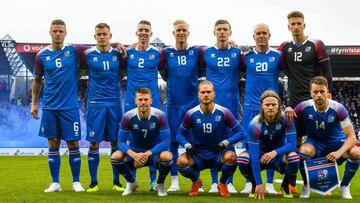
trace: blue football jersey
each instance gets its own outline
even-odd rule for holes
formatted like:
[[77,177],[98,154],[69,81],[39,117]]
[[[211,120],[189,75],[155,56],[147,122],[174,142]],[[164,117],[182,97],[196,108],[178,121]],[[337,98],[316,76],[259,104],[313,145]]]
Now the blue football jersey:
[[274,49],[270,49],[265,53],[259,53],[255,51],[243,57],[242,63],[243,61],[244,65],[242,67],[244,72],[246,72],[246,77],[244,98],[244,102],[243,106],[244,110],[260,111],[260,98],[264,91],[268,90],[272,90],[278,93],[278,79],[280,67],[281,56],[281,52]]
[[138,114],[138,109],[136,108],[126,112],[122,120],[119,135],[119,147],[122,152],[126,153],[130,149],[136,152],[145,152],[149,150],[154,154],[163,151],[170,149],[170,134],[166,118],[163,112],[155,108],[151,108],[151,114],[147,120],[141,120]]
[[183,108],[187,109],[191,108],[195,106],[199,103],[197,95],[198,81],[199,58],[203,51],[201,48],[195,47],[188,47],[186,50],[180,51],[173,47],[162,50],[161,56],[161,64],[165,69],[167,73],[167,106],[171,108]]
[[42,97],[43,109],[52,110],[63,110],[77,108],[79,107],[78,92],[78,78],[79,58],[84,48],[84,47],[72,45],[65,45],[62,49],[58,50],[52,50],[49,46],[40,51],[36,56],[35,60],[35,64],[34,75],[39,76],[44,76],[45,84],[42,93]]
[[283,157],[282,155],[292,152],[296,151],[296,133],[295,126],[293,121],[289,122],[288,123],[285,119],[283,114],[281,120],[270,124],[269,124],[264,121],[262,122],[259,121],[259,116],[254,117],[248,126],[247,133],[247,138],[248,150],[250,155],[251,165],[255,180],[256,184],[262,183],[260,172],[260,159],[264,154],[273,150],[277,151],[277,156]]
[[150,47],[146,50],[138,50],[134,48],[128,50],[126,62],[127,62],[127,83],[125,95],[125,112],[136,107],[134,102],[136,90],[144,87],[148,88],[152,91],[152,95],[153,101],[152,106],[156,108],[160,108],[160,96],[158,88],[158,68],[160,60],[160,55],[159,51],[155,48]]
[[[178,131],[177,140],[180,144],[184,146],[188,143],[190,143],[199,150],[199,155],[207,159],[212,157],[215,155],[212,151],[214,146],[225,140],[228,140],[230,144],[234,144],[238,142],[244,138],[244,132],[242,127],[231,112],[226,108],[219,105],[215,104],[215,107],[211,114],[204,114],[201,109],[199,105],[191,109],[186,113],[183,121]],[[227,132],[227,128],[231,128],[235,135],[230,136]],[[187,137],[187,133],[190,129],[192,132],[192,138]]]
[[298,116],[298,119],[302,119],[306,127],[306,133],[309,139],[312,139],[321,143],[325,148],[327,144],[330,144],[345,140],[345,136],[342,130],[342,126],[345,127],[351,124],[348,113],[343,105],[333,100],[328,100],[328,107],[325,112],[318,112],[315,107],[314,101],[311,99],[304,101],[297,105],[294,110]]
[[[268,124],[264,121],[259,123],[259,115],[252,120],[248,126],[247,133],[248,138],[247,139],[247,143],[258,144],[259,146],[259,153],[262,154],[269,152],[276,149],[278,155],[282,155],[290,152],[295,149],[296,145],[296,133],[295,126],[293,121],[289,122],[285,121],[284,115],[281,120],[282,121],[271,123],[273,124]],[[286,144],[290,143],[292,147],[286,149]],[[294,143],[289,142],[294,140]]]
[[111,48],[108,52],[101,52],[95,47],[86,50],[82,56],[82,64],[88,68],[89,77],[88,96],[88,104],[93,105],[100,107],[107,106],[120,106],[120,76],[121,58],[121,54],[116,50]]
[[240,110],[240,103],[238,83],[240,78],[240,62],[241,52],[239,48],[219,49],[216,47],[211,47],[205,50],[204,59],[206,63],[206,79],[210,81],[214,84],[215,92],[216,92],[215,103],[216,103],[229,109],[232,111],[235,110]]

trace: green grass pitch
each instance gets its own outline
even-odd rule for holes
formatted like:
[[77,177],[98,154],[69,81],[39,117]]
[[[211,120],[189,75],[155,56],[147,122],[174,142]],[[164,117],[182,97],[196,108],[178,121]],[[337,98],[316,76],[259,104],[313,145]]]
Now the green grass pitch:
[[[338,189],[334,189],[331,196],[323,196],[313,193],[309,199],[299,199],[297,194],[293,199],[285,199],[279,196],[271,195],[266,195],[266,200],[259,200],[249,199],[245,194],[233,194],[228,198],[222,198],[217,194],[202,193],[197,197],[189,197],[188,193],[191,184],[191,180],[180,177],[181,192],[169,193],[167,197],[158,197],[156,192],[148,192],[149,186],[149,175],[147,168],[139,169],[137,174],[139,185],[138,191],[130,196],[122,197],[120,192],[116,192],[112,190],[112,175],[109,156],[101,156],[98,176],[100,191],[96,193],[78,193],[72,192],[71,175],[68,163],[68,156],[62,156],[62,160],[60,176],[62,191],[55,193],[44,193],[43,191],[49,184],[51,180],[46,156],[0,156],[0,203],[25,202],[59,202],[63,203],[68,202],[127,202],[139,202],[143,203],[148,202],[167,202],[171,203],[178,202],[215,202],[219,201],[224,202],[252,202],[256,201],[267,202],[345,202],[360,202],[360,176],[358,172],[352,182],[351,186],[352,200],[343,200]],[[82,155],[82,160],[81,181],[85,189],[88,187],[90,180],[87,165],[87,157]],[[239,192],[244,186],[244,179],[237,169],[234,179],[234,185]],[[201,178],[204,184],[203,188],[208,191],[211,183],[210,172],[206,170],[201,173]],[[340,177],[342,177],[344,165],[339,168]],[[166,178],[166,187],[170,186],[170,177]],[[281,178],[280,174],[276,174],[274,178]],[[121,177],[121,183],[125,185],[125,180]],[[275,183],[275,188],[279,190],[279,184]],[[302,186],[298,186],[300,192]]]

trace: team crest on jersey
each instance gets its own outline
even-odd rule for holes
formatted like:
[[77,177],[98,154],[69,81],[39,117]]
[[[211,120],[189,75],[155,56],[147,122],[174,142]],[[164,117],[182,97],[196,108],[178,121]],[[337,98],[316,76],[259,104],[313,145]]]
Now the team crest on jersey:
[[279,122],[277,125],[276,123],[275,130],[280,130],[281,128],[281,124]]
[[97,57],[93,57],[93,62],[97,62],[98,60],[98,58]]
[[306,47],[305,50],[305,52],[310,52],[311,51],[311,47]]
[[41,132],[44,133],[44,127],[41,127]]
[[52,60],[51,59],[50,56],[46,56],[45,60],[48,61]]
[[118,61],[118,57],[117,56],[113,56],[112,59],[112,61]]
[[268,130],[265,130],[264,133],[264,135],[268,135],[269,134]]
[[218,122],[220,122],[222,117],[219,115],[215,117],[215,121]]
[[310,114],[308,115],[308,119],[313,120],[313,116],[314,115]]
[[289,47],[288,50],[288,52],[292,52],[292,47]]
[[252,57],[249,61],[249,63],[254,63],[254,59]]
[[174,57],[174,53],[172,52],[170,52],[169,56],[172,57]]
[[149,57],[150,60],[154,60],[155,56],[154,54],[150,54]]
[[215,58],[216,56],[213,52],[210,56],[210,58]]
[[134,124],[133,127],[133,129],[138,129],[139,128],[137,124]]
[[130,59],[134,59],[134,55],[132,53],[130,56]]
[[232,52],[231,54],[231,58],[236,58],[237,54],[236,52]]
[[269,62],[274,62],[275,61],[275,57],[270,57],[269,60]]
[[79,132],[77,131],[75,132],[74,133],[75,138],[76,137],[79,136]]
[[70,51],[65,51],[64,54],[65,58],[66,57],[70,56]]
[[196,123],[198,124],[201,123],[201,119],[196,119]]
[[153,122],[151,122],[149,128],[151,129],[155,129],[155,123]]
[[193,50],[189,50],[189,56],[191,56],[195,53],[194,52]]
[[331,115],[330,117],[329,115],[327,122],[331,123],[334,122],[335,118],[335,117]]
[[89,137],[94,137],[95,133],[94,131],[90,131],[89,133]]

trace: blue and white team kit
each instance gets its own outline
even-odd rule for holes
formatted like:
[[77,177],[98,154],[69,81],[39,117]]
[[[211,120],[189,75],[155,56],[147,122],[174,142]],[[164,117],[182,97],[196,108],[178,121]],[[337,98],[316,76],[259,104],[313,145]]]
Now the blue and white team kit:
[[49,47],[45,48],[36,55],[34,75],[44,77],[45,84],[42,93],[43,113],[41,119],[41,125],[39,135],[48,138],[61,138],[68,141],[81,139],[78,93],[78,78],[79,58],[85,47],[73,45],[65,45],[61,50],[53,50]]
[[87,67],[89,76],[88,99],[87,126],[87,135],[86,140],[91,142],[112,141],[117,140],[117,136],[119,129],[119,124],[122,118],[122,110],[120,98],[120,69],[122,64],[121,61],[121,55],[117,50],[110,48],[110,50],[106,52],[101,52],[95,47],[86,50],[82,56],[81,61],[82,67]]

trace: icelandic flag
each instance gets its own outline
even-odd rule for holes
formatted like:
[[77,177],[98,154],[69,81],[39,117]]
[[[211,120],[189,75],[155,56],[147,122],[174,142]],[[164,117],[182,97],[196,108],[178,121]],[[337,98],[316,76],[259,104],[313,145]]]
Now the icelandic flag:
[[326,195],[328,194],[337,187],[339,186],[339,179],[338,170],[336,162],[328,162],[324,157],[320,158],[307,160],[304,164],[305,164],[305,169],[308,182],[308,187],[310,187],[310,190],[317,193],[322,195]]

